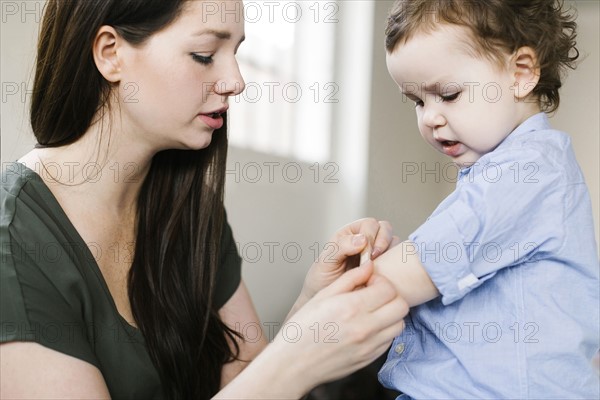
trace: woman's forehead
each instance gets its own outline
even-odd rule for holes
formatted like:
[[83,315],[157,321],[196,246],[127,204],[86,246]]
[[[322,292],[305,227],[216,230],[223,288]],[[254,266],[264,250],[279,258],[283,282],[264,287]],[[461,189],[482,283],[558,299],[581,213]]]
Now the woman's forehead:
[[188,0],[184,5],[180,18],[185,20],[190,23],[214,26],[228,26],[232,27],[238,25],[244,26],[244,9],[242,0],[221,0],[217,1],[209,0]]

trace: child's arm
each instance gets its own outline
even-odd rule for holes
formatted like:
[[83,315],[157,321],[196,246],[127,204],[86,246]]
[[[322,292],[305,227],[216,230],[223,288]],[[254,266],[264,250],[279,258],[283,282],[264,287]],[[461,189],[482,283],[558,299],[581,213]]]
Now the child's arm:
[[411,242],[407,241],[391,248],[374,260],[375,268],[375,273],[382,275],[388,279],[395,286],[400,297],[404,299],[408,304],[411,307],[424,303],[439,296],[440,294],[422,264],[414,245]]

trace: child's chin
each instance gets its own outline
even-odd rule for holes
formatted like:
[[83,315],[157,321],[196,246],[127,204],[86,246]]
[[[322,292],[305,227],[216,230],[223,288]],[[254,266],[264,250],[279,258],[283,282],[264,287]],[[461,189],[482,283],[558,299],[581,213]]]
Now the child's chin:
[[476,163],[480,157],[475,157],[474,155],[470,154],[463,154],[463,155],[456,157],[451,158],[451,161],[460,169],[468,168],[469,167]]
[[461,169],[469,168],[470,167],[477,163],[477,160],[476,160],[470,159],[472,160],[453,160],[453,161],[458,168]]

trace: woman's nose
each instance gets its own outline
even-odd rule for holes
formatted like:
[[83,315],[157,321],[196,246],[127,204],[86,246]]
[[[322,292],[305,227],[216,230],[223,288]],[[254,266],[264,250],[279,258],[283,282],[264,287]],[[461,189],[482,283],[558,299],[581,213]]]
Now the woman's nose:
[[241,74],[237,61],[233,61],[223,72],[221,79],[216,82],[215,87],[215,91],[217,94],[229,96],[235,96],[243,92],[245,88],[245,82]]

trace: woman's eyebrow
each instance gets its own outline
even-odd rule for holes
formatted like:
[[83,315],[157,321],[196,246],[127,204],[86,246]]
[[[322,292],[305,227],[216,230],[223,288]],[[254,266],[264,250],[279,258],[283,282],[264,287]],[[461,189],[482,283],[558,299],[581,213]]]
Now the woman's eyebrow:
[[227,31],[223,31],[211,29],[205,29],[200,31],[193,34],[195,36],[199,36],[209,34],[207,35],[212,35],[218,38],[219,39],[224,39],[226,40],[231,38],[231,33]]
[[[227,31],[216,30],[212,29],[206,29],[195,33],[192,35],[195,36],[210,35],[214,36],[218,39],[224,40],[228,40],[231,39],[231,33]],[[245,36],[242,36],[242,37],[239,42],[240,43],[241,43],[245,40]]]

